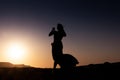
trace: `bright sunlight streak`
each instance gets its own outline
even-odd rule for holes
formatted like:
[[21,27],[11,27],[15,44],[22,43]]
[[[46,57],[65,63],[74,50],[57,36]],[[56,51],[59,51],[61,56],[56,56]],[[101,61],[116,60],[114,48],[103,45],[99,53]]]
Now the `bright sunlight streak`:
[[8,45],[7,49],[7,53],[6,54],[9,60],[16,63],[23,59],[25,57],[26,51],[25,47],[21,44],[17,43],[12,43]]

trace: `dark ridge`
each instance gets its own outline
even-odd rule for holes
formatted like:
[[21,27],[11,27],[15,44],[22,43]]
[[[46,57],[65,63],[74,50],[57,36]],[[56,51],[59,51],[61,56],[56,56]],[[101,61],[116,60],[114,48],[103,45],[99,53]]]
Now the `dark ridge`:
[[0,62],[0,68],[21,68],[26,67],[30,67],[32,66],[21,64],[13,64],[9,62]]
[[0,68],[0,80],[109,80],[107,79],[116,80],[120,80],[119,74],[120,70],[120,62],[111,63],[107,62],[100,64],[92,64],[84,66],[78,66],[74,68],[70,69],[61,69],[57,68],[53,73],[53,69],[49,68],[35,68],[31,67],[15,68],[16,67],[10,68]]

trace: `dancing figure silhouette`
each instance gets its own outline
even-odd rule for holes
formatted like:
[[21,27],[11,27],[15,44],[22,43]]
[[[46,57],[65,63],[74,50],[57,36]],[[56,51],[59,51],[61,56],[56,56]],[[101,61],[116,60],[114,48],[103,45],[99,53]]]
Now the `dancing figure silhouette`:
[[62,41],[63,37],[67,36],[66,35],[65,30],[64,32],[63,25],[61,24],[57,24],[57,30],[55,30],[54,26],[49,34],[49,36],[54,36],[54,40],[52,44],[51,43],[52,47],[52,54],[54,61],[54,67],[53,68],[55,69],[57,65],[57,64],[61,62],[61,58],[63,54],[63,46]]
[[62,69],[66,69],[75,67],[77,63],[78,64],[79,63],[77,59],[73,56],[69,54],[63,54],[63,46],[62,41],[63,37],[66,37],[66,33],[63,28],[63,25],[61,24],[57,24],[57,32],[54,27],[52,29],[50,33],[49,32],[49,36],[53,36],[54,39],[52,45],[51,43],[52,47],[52,54],[54,62],[53,69],[55,70],[58,63]]

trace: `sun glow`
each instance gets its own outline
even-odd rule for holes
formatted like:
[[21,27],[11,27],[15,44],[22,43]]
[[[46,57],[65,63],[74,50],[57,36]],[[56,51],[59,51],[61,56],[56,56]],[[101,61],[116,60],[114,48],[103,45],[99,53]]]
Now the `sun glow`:
[[8,59],[9,60],[14,63],[18,63],[19,61],[23,60],[24,56],[25,58],[26,51],[25,47],[21,44],[17,43],[12,43],[8,45],[6,55]]

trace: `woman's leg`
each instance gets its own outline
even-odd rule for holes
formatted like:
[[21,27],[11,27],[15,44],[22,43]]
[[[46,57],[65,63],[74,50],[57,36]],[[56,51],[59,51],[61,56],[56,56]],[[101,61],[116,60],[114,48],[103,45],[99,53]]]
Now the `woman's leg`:
[[55,60],[54,63],[53,69],[55,70],[57,65],[57,62]]

